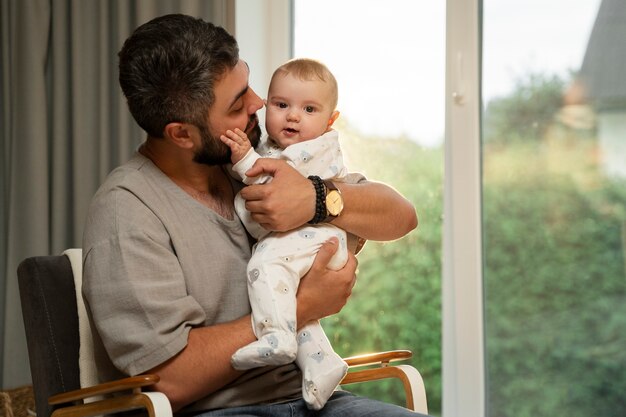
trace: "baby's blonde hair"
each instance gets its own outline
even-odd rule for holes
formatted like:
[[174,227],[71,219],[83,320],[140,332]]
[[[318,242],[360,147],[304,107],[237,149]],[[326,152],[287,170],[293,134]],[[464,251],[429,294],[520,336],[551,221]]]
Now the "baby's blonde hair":
[[322,63],[316,60],[308,58],[295,58],[288,61],[276,69],[271,79],[270,86],[278,74],[285,75],[290,74],[301,80],[308,81],[318,79],[328,84],[331,90],[331,106],[333,110],[336,108],[338,101],[338,85],[336,79],[330,70]]

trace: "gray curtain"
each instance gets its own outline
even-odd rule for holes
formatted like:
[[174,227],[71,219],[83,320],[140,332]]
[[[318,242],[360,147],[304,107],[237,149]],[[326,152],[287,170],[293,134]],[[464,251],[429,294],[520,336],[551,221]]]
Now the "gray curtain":
[[37,255],[60,254],[65,248],[81,246],[83,224],[90,198],[110,170],[129,158],[144,136],[129,115],[117,82],[117,52],[132,29],[158,15],[178,12],[197,16],[225,26],[232,20],[233,0],[91,0],[0,0],[1,67],[0,102],[1,107],[0,132],[1,138],[0,159],[0,368],[3,388],[11,388],[30,383],[30,373],[16,279],[16,268],[23,258]]

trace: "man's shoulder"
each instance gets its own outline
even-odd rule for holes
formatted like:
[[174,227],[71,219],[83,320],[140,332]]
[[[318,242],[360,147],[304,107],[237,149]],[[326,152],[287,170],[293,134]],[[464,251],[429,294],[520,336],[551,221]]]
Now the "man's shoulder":
[[149,159],[138,153],[129,160],[123,164],[113,169],[107,176],[104,182],[100,188],[113,187],[125,184],[131,184],[137,181],[143,181],[147,177],[150,170],[150,165],[153,165]]
[[94,200],[108,199],[108,194],[113,193],[122,196],[126,194],[132,194],[145,192],[152,188],[157,187],[159,182],[164,181],[165,175],[159,172],[149,159],[137,153],[133,158],[111,171],[94,196]]
[[[151,198],[150,194],[158,194],[159,186],[157,177],[148,163],[148,159],[140,155],[134,157],[126,163],[114,169],[107,177],[90,202],[85,229],[86,234],[93,232],[99,235],[104,235],[119,230],[120,225],[124,225],[141,227],[141,223],[148,222],[152,214],[151,203],[157,196]],[[103,231],[102,228],[108,229]]]

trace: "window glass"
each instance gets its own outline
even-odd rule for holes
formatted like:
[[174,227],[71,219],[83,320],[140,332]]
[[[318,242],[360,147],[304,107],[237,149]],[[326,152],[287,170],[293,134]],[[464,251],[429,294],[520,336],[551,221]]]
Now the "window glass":
[[[338,110],[342,113],[336,124],[348,169],[364,173],[370,179],[388,183],[404,194],[416,207],[420,223],[418,229],[398,241],[387,243],[369,242],[359,256],[358,280],[351,299],[341,313],[324,321],[323,325],[335,348],[343,357],[375,350],[410,349],[414,355],[411,362],[422,374],[426,383],[430,414],[439,415],[441,406],[441,268],[443,143],[444,130],[445,2],[401,0],[320,0],[314,1],[294,0],[294,56],[314,58],[323,61],[336,76],[339,86]],[[401,387],[392,383],[383,383],[384,399],[402,403],[403,393]],[[377,396],[382,387],[363,384],[348,389],[370,396]]]
[[622,0],[483,0],[482,148],[483,168],[483,223],[487,392],[488,416],[626,416],[626,286],[626,47],[626,3]]

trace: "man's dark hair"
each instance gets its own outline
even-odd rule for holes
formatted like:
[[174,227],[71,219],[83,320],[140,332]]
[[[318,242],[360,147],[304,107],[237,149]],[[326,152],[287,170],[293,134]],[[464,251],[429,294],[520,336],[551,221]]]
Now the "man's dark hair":
[[139,125],[152,137],[162,137],[166,124],[173,122],[183,122],[201,126],[205,126],[208,111],[214,100],[214,85],[227,70],[234,68],[239,59],[239,52],[236,40],[222,28],[200,19],[178,14],[172,14],[156,18],[138,27],[126,41],[119,53],[119,81],[131,113]]

